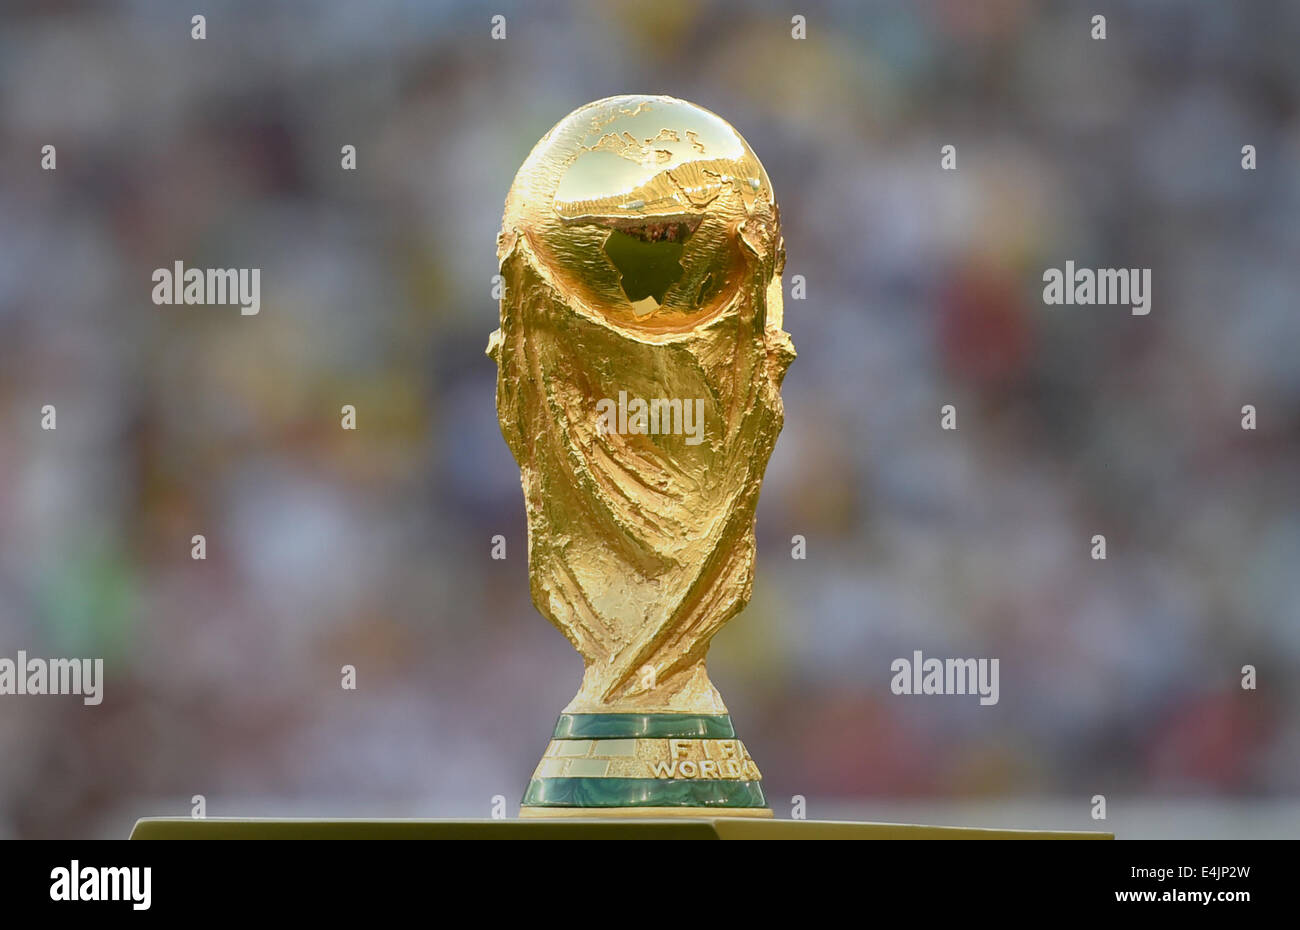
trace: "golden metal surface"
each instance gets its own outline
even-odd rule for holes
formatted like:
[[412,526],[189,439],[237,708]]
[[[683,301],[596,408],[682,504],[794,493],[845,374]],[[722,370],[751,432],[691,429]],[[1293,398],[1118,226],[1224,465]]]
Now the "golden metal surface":
[[[620,96],[589,104],[568,115],[542,138],[519,170],[506,202],[498,249],[503,286],[499,328],[489,339],[488,353],[498,362],[497,406],[503,434],[520,467],[527,514],[531,591],[536,608],[567,636],[586,662],[582,684],[567,713],[726,713],[725,705],[706,675],[705,655],[712,636],[748,602],[752,587],[755,511],[764,470],[783,421],[779,387],[795,351],[782,325],[783,242],[769,178],[743,138],[725,121],[700,107],[665,96]],[[601,401],[625,407],[628,415],[601,419]],[[662,400],[650,425],[643,415]],[[701,415],[693,434],[689,413]]]
[[533,778],[592,777],[761,780],[761,774],[741,741],[734,739],[641,739],[552,740],[534,774]]

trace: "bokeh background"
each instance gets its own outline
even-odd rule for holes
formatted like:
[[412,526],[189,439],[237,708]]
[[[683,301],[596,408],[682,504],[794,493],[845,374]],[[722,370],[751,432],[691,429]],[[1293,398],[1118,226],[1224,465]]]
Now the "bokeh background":
[[[810,816],[1113,829],[1123,836],[1300,835],[1300,54],[1300,5],[1145,2],[618,3],[206,2],[6,2],[0,23],[0,655],[103,656],[107,669],[102,706],[71,697],[0,697],[0,837],[122,837],[139,815],[186,815],[200,793],[210,815],[487,817],[495,794],[514,807],[581,672],[577,654],[530,606],[519,474],[495,424],[493,364],[482,353],[498,312],[490,293],[504,193],[535,140],[576,106],[617,92],[672,93],[732,121],[765,163],[779,197],[791,274],[806,276],[807,300],[786,302],[786,324],[800,353],[784,385],[787,419],[759,503],[757,577],[752,605],[715,639],[710,665],[781,817],[800,794]],[[889,663],[912,653],[1000,658],[1001,702],[891,695]],[[179,259],[188,266],[262,268],[262,312],[152,305],[150,273]],[[1041,273],[1070,259],[1085,267],[1151,267],[1153,309],[1043,307]],[[941,405],[958,407],[958,431],[939,430]],[[341,405],[357,406],[359,430],[340,430]],[[507,15],[507,40],[489,39],[491,14]],[[340,170],[342,145],[358,147],[358,171]],[[957,146],[958,170],[938,169],[944,144]],[[1258,170],[1241,170],[1241,145],[1257,146]],[[194,12],[207,15],[207,40],[189,38]],[[39,170],[44,144],[57,146],[57,171]],[[1090,39],[1092,14],[1107,15],[1106,41]],[[190,559],[193,534],[207,535],[207,561]],[[1258,667],[1258,691],[1239,686],[1244,664]],[[1240,428],[1242,405],[1257,406],[1258,430]],[[43,405],[57,406],[57,431],[39,428]],[[1089,819],[1095,794],[1107,796],[1108,820]],[[807,40],[791,39],[792,14],[807,16]],[[340,688],[342,665],[357,667],[358,690]],[[506,536],[508,559],[489,558],[492,535]],[[1107,536],[1108,560],[1089,558],[1096,533]],[[807,560],[791,559],[792,535],[807,537]]]

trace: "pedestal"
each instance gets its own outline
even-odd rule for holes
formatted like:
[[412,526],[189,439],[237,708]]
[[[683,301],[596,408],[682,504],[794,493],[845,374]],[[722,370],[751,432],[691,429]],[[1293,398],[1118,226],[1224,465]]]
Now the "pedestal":
[[454,840],[583,839],[828,840],[1032,839],[1077,840],[1114,839],[1113,834],[1099,832],[992,829],[902,824],[762,819],[749,817],[700,817],[696,818],[676,817],[671,819],[561,818],[484,820],[346,820],[208,818],[145,818],[137,821],[130,839],[267,839],[397,839]]

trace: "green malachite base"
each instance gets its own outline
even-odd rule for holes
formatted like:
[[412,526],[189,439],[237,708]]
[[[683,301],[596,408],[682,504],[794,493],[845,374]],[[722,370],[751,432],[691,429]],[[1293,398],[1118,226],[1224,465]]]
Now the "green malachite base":
[[584,739],[657,738],[734,739],[736,735],[729,715],[651,714],[562,714],[558,719],[552,739]]
[[[740,770],[728,760],[732,777],[601,777],[609,762],[596,762],[596,771],[579,775],[576,769],[567,777],[547,777],[548,770],[552,776],[565,774],[549,768],[545,758],[523,796],[521,816],[543,809],[549,814],[570,808],[577,817],[585,810],[605,812],[643,808],[710,811],[725,808],[729,813],[753,810],[755,815],[770,815],[759,778],[735,777]],[[729,715],[661,714],[562,714],[557,721],[548,758],[585,755],[589,751],[599,754],[601,747],[616,745],[614,741],[655,740],[731,740],[742,751]],[[718,774],[724,771],[723,765],[708,762],[705,774]],[[699,771],[698,762],[687,762],[689,772]],[[752,776],[759,775],[749,762]]]

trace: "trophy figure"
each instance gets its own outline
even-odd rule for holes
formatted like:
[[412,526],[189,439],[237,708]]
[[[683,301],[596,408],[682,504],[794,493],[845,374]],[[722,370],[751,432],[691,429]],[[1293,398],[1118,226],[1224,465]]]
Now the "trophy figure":
[[[533,147],[508,193],[498,247],[502,288],[499,329],[490,336],[487,352],[499,365],[496,400],[501,431],[520,468],[528,527],[529,573],[533,603],[573,644],[586,665],[578,692],[560,714],[551,740],[523,796],[521,817],[569,819],[565,822],[477,820],[303,820],[148,818],[138,821],[132,838],[674,838],[1111,838],[1111,834],[771,819],[759,771],[733,729],[731,718],[704,665],[711,638],[750,600],[755,556],[754,519],[763,474],[784,420],[779,386],[795,353],[782,321],[783,242],[770,180],[743,138],[720,117],[687,102],[663,96],[618,96],[585,105],[560,121]],[[711,823],[617,822],[629,818],[719,818]]]
[[500,328],[489,337],[488,354],[498,363],[497,406],[502,433],[520,468],[528,523],[529,571],[533,603],[571,642],[586,663],[581,687],[564,711],[523,799],[521,816],[770,816],[756,766],[736,736],[727,709],[707,674],[704,658],[713,635],[745,606],[752,592],[755,510],[765,468],[784,419],[779,387],[795,352],[782,323],[783,242],[770,180],[744,139],[725,120],[693,104],[665,96],[617,96],[585,105],[564,118],[539,141],[519,170],[507,198],[498,246],[501,279]]

